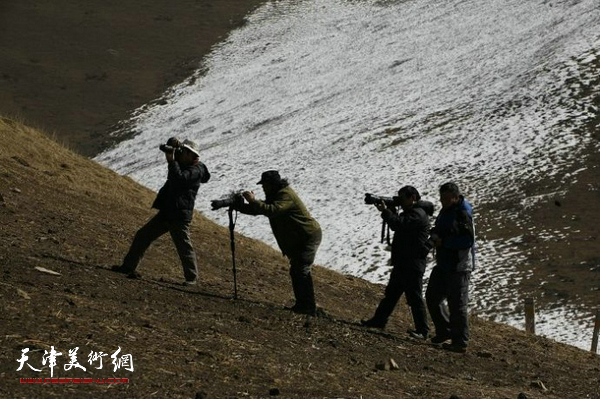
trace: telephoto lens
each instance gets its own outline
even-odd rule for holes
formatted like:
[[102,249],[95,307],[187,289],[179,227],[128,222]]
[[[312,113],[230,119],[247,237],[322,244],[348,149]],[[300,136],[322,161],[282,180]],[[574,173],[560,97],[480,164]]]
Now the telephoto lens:
[[239,206],[244,203],[244,199],[241,192],[233,192],[220,199],[211,201],[211,206],[212,210],[217,210],[226,207]]

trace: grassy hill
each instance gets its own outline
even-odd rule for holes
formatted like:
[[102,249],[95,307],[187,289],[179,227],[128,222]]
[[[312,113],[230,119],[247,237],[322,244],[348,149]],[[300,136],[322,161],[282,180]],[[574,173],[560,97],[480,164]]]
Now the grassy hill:
[[[600,356],[500,325],[472,318],[472,344],[467,354],[450,353],[406,336],[412,320],[403,299],[385,333],[361,328],[356,321],[371,315],[382,294],[383,287],[317,267],[315,271],[317,301],[328,315],[310,320],[282,309],[292,301],[287,262],[278,252],[260,242],[237,236],[239,300],[234,300],[228,232],[197,213],[191,230],[200,268],[200,284],[193,288],[181,287],[182,270],[170,239],[164,236],[150,248],[139,269],[144,278],[132,281],[107,269],[120,262],[134,233],[155,211],[149,209],[155,194],[140,185],[64,148],[48,136],[9,119],[0,119],[0,291],[2,299],[0,317],[0,397],[160,397],[253,398],[275,396],[297,398],[319,397],[374,398],[516,398],[521,392],[528,398],[600,398]],[[50,378],[49,364],[42,365],[42,355],[53,346],[60,353],[53,377],[70,378],[129,378],[129,384],[20,384],[20,378]],[[119,347],[133,358],[134,371],[119,369],[114,373],[111,356]],[[78,347],[77,361],[87,370],[64,370],[69,350]],[[35,372],[27,366],[16,372],[23,348],[29,348],[29,365],[43,371]],[[398,363],[398,370],[378,370],[377,364],[392,358]],[[88,354],[104,351],[102,370],[97,361],[89,365]],[[42,267],[61,274],[55,276],[34,268]]]

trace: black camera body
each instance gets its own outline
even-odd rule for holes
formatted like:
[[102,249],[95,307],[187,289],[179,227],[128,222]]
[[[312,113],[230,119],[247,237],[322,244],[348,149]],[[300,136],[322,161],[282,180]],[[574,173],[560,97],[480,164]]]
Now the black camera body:
[[159,149],[165,153],[169,153],[173,152],[175,156],[176,155],[180,154],[182,152],[183,148],[181,141],[177,138],[176,137],[173,137],[169,138],[166,144],[163,144],[159,145]]
[[383,203],[389,208],[396,207],[400,205],[399,201],[399,197],[395,196],[394,197],[390,197],[375,195],[370,193],[366,193],[365,196],[364,202],[368,205]]
[[211,203],[212,210],[216,210],[227,207],[233,207],[240,206],[244,204],[244,198],[242,194],[243,191],[235,191],[217,200],[212,200]]
[[[400,201],[400,197],[398,196],[389,197],[376,195],[368,193],[365,194],[365,204],[372,205],[384,202],[387,208],[397,208],[401,206]],[[425,211],[428,216],[433,216],[435,208],[434,204],[428,201],[422,200],[418,200],[416,204]]]

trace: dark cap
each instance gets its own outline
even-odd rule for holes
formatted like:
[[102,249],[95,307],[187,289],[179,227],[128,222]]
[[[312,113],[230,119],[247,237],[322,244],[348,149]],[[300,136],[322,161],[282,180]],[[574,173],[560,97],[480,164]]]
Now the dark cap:
[[409,185],[402,187],[398,192],[398,196],[403,195],[408,198],[414,195],[415,196],[417,201],[421,199],[421,197],[418,191],[415,187]]
[[276,170],[270,170],[262,173],[260,181],[256,184],[272,183],[270,184],[282,182],[281,181],[281,177],[278,171]]

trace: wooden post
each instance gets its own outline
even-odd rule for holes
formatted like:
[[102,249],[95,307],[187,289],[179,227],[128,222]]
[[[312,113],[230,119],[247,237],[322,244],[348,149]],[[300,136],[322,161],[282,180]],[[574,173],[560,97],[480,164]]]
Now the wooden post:
[[595,354],[597,353],[598,340],[600,331],[600,308],[598,308],[596,314],[595,322],[592,340],[591,352]]
[[533,298],[525,298],[525,322],[526,332],[535,334],[535,309],[534,302]]

